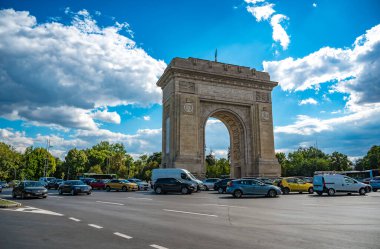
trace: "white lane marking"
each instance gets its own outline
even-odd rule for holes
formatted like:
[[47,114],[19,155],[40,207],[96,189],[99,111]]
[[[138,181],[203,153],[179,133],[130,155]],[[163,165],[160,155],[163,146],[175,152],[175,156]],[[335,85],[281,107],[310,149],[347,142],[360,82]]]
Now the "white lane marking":
[[58,216],[65,216],[62,214],[47,210],[35,208],[30,206],[26,206],[23,208],[18,208],[12,211],[20,212],[33,213],[42,214]]
[[124,206],[124,204],[120,203],[109,202],[97,201],[95,201],[99,203],[108,204],[115,205]]
[[120,233],[119,232],[115,232],[114,235],[127,239],[132,239],[133,237]]
[[69,219],[77,222],[81,222],[79,221],[81,220],[71,217]]
[[216,215],[206,214],[200,213],[190,212],[177,210],[163,209],[163,211],[170,212],[181,213],[186,214],[190,214],[204,216],[215,217],[219,217]]
[[228,205],[214,204],[203,204],[201,205],[208,206],[218,206],[222,207],[237,208],[246,208],[248,207],[238,206],[232,206]]
[[154,200],[149,198],[144,198],[140,197],[142,198],[132,197],[126,197],[130,199],[135,199],[148,200]]
[[98,229],[102,229],[104,227],[94,224],[89,224],[87,225]]
[[168,248],[154,244],[151,244],[153,245],[149,245],[152,247],[158,249],[168,249]]
[[50,198],[55,198],[62,199],[64,197],[56,196],[49,195]]

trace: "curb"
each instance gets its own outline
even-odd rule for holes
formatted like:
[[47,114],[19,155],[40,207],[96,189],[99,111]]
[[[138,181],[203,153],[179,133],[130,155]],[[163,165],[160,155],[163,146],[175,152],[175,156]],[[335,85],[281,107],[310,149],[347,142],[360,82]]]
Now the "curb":
[[0,197],[0,200],[8,201],[9,202],[13,202],[9,204],[0,204],[0,208],[8,208],[19,207],[23,204],[17,202],[11,201],[10,200],[2,199]]

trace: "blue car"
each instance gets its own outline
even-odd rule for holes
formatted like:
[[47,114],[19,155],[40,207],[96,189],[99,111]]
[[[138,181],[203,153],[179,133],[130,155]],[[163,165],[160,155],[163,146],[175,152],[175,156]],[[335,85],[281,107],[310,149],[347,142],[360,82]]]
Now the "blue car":
[[225,192],[231,194],[236,198],[240,198],[244,195],[261,195],[271,197],[275,197],[282,194],[281,190],[278,186],[268,185],[260,181],[252,179],[237,179],[239,180],[234,180],[230,181]]
[[376,192],[377,192],[378,189],[380,189],[380,176],[378,176],[374,177],[372,180],[371,179],[369,183],[371,186],[373,191]]

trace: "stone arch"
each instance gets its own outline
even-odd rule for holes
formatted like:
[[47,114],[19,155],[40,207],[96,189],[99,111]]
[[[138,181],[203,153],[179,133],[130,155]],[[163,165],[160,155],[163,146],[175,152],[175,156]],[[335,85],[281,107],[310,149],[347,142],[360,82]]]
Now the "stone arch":
[[[200,151],[205,151],[205,129],[207,121],[210,117],[215,118],[219,120],[226,126],[229,133],[230,141],[230,149],[231,177],[235,178],[239,178],[245,175],[247,162],[246,151],[247,146],[246,135],[247,134],[246,127],[242,118],[237,113],[230,109],[226,108],[215,108],[217,109],[207,113],[207,112],[201,115],[201,132],[200,132],[202,144],[201,145],[202,147]],[[203,167],[206,171],[205,158],[205,153],[203,153],[201,157],[202,157]]]

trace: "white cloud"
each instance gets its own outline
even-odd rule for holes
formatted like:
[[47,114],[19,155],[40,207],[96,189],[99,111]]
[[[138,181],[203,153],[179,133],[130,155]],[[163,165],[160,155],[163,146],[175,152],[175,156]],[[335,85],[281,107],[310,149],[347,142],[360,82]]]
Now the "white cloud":
[[[290,43],[290,38],[285,29],[282,23],[289,20],[289,18],[283,14],[279,14],[273,15],[276,11],[274,10],[275,4],[268,2],[264,0],[256,1],[258,0],[244,0],[248,5],[246,8],[248,12],[252,14],[256,19],[257,22],[264,21],[268,21],[273,29],[272,37],[274,41],[279,43],[284,51],[287,49]],[[279,52],[277,49],[275,52],[277,55]]]
[[275,11],[273,8],[274,6],[274,4],[266,4],[262,6],[247,6],[247,11],[251,13],[256,19],[258,22],[266,20],[268,20],[270,17]]
[[[99,107],[126,104],[148,105],[152,103],[159,103],[161,99],[161,91],[155,84],[159,77],[163,72],[166,66],[164,62],[151,57],[131,39],[119,33],[123,30],[129,31],[128,25],[117,23],[113,26],[105,27],[99,27],[96,22],[85,9],[73,15],[68,8],[65,12],[73,17],[71,25],[64,25],[58,22],[42,23],[37,23],[36,18],[25,11],[16,11],[12,9],[0,10],[0,106],[0,116],[17,118],[49,125],[53,124],[64,127],[94,129],[96,126],[89,113]],[[118,122],[117,114],[108,113],[97,116],[108,122]],[[59,118],[55,111],[62,110],[63,106],[74,113],[70,115],[65,111],[66,118]]]
[[318,6],[316,5],[318,4],[314,3],[311,5],[315,8]]
[[273,29],[273,33],[272,36],[273,40],[279,42],[283,49],[285,50],[287,49],[290,42],[290,38],[281,24],[281,22],[285,20],[289,20],[290,19],[286,16],[281,14],[275,14],[271,19],[270,23]]
[[102,110],[97,110],[93,113],[91,115],[92,118],[97,119],[102,121],[116,124],[120,124],[121,123],[121,119],[120,115],[116,112],[108,112],[108,110],[106,109]]
[[0,128],[0,141],[13,146],[17,151],[22,152],[28,147],[34,144],[34,140],[25,136],[25,132],[15,131],[9,128],[4,129]]
[[299,102],[299,105],[304,105],[308,104],[315,105],[319,103],[314,99],[312,98],[307,98],[309,99],[305,99]]
[[148,121],[152,118],[149,116],[143,116],[143,119],[146,121]]

